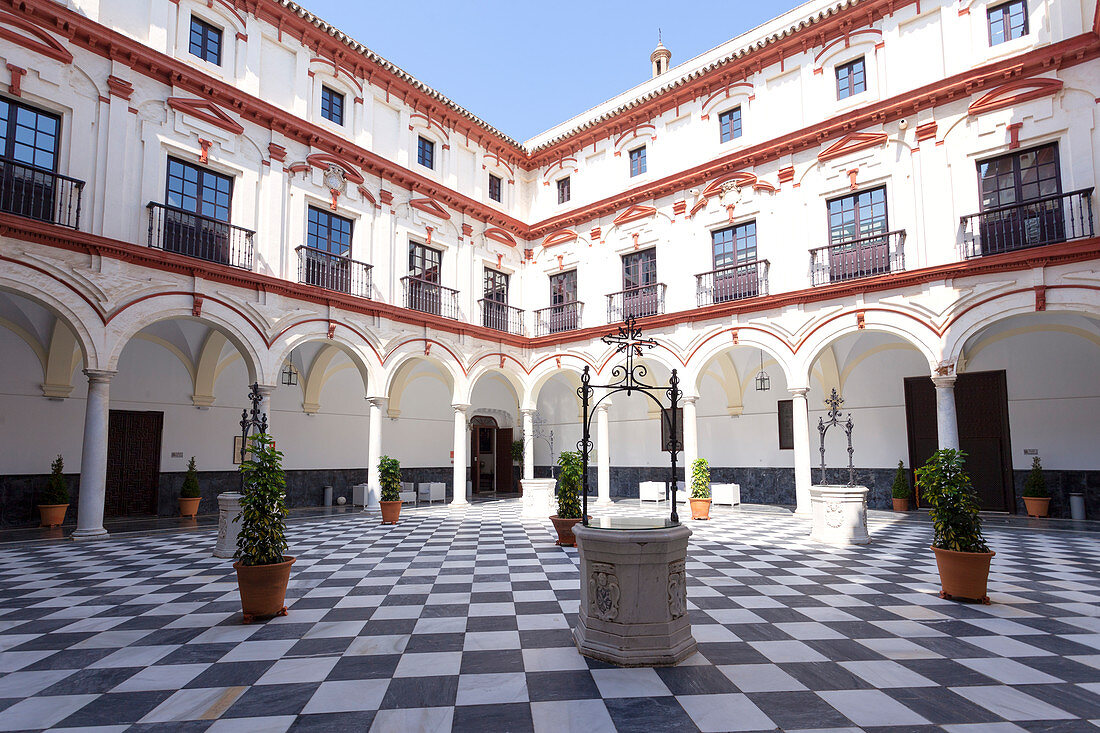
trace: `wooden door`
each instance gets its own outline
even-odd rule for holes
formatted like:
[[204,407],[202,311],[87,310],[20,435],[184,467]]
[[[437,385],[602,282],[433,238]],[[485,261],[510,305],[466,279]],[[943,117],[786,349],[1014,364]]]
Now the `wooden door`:
[[156,514],[159,479],[159,468],[163,412],[147,412],[111,410],[109,414],[109,427],[106,481],[105,516],[128,516]]
[[512,481],[513,477],[511,451],[513,428],[501,428],[496,431],[496,491],[501,492],[513,492]]
[[494,456],[494,435],[496,431],[495,427],[483,425],[475,425],[472,436],[471,479],[475,493],[486,493],[495,491],[495,480],[496,462]]
[[[938,432],[935,387],[930,377],[913,377],[904,379],[904,385],[909,461],[908,460],[910,485],[916,487],[914,469],[924,464],[938,448]],[[923,506],[920,501],[919,492],[915,492],[918,506]]]

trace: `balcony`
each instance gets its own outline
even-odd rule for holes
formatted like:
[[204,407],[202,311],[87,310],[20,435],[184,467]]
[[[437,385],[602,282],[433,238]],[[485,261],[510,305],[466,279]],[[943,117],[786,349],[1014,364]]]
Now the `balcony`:
[[79,228],[81,209],[82,190],[85,185],[82,181],[0,156],[0,211],[75,229]]
[[484,327],[512,334],[523,335],[523,310],[508,305],[500,302],[483,298],[478,301],[481,312],[481,322]]
[[623,321],[629,318],[639,318],[664,313],[665,303],[665,283],[656,283],[613,293],[608,295],[608,323],[615,323]]
[[757,260],[727,267],[697,275],[697,304],[702,307],[741,299],[767,295],[769,262],[765,260]]
[[459,319],[458,296],[458,291],[453,289],[442,286],[434,282],[412,276],[401,277],[404,291],[404,303],[406,308],[455,320]]
[[562,302],[547,308],[540,309],[534,312],[534,336],[543,336],[577,329],[581,327],[581,317],[584,303],[578,301]]
[[905,230],[897,230],[810,250],[811,285],[816,286],[875,276],[904,270],[904,255],[903,246],[906,235]]
[[149,247],[248,270],[252,269],[254,231],[174,207],[150,202],[147,207],[149,212]]
[[296,250],[299,258],[299,282],[330,290],[370,299],[372,283],[372,266],[367,264],[321,250],[300,245]]
[[1018,250],[1094,236],[1094,224],[1091,201],[1093,187],[1076,191],[994,208],[960,218],[964,234],[964,256],[970,258]]

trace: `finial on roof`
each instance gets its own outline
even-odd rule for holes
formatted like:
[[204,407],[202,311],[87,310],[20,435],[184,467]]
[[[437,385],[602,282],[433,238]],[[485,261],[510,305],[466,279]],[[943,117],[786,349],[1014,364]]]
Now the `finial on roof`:
[[658,45],[651,54],[652,74],[654,78],[666,72],[670,66],[671,52],[663,45],[661,28],[658,28]]

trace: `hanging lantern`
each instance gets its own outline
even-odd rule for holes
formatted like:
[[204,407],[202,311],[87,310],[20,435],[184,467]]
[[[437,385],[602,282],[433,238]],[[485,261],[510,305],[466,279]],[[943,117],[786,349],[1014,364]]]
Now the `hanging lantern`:
[[296,386],[298,383],[298,372],[290,362],[287,362],[281,372],[281,384],[287,386]]
[[755,380],[755,386],[757,391],[766,391],[770,390],[770,376],[764,371],[763,364],[763,353],[761,349],[760,360],[760,370]]

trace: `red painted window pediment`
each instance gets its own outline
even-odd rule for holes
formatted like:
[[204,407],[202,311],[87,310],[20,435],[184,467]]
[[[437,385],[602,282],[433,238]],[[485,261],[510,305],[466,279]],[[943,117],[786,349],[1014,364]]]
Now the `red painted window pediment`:
[[577,239],[578,235],[575,231],[564,229],[552,233],[543,240],[542,247],[547,248],[563,244]]
[[655,207],[649,206],[632,205],[616,217],[613,222],[616,225],[620,225],[654,215],[656,211]]
[[817,156],[819,161],[823,162],[837,158],[850,153],[884,144],[888,138],[887,133],[877,132],[856,132],[845,136],[825,149]]
[[168,106],[178,111],[195,117],[230,133],[238,135],[244,133],[244,128],[219,107],[211,102],[198,99],[175,97],[168,97],[167,102]]
[[307,162],[312,166],[327,170],[331,166],[335,166],[343,170],[346,179],[353,184],[364,184],[364,179],[355,166],[345,159],[333,154],[323,153],[315,153],[307,156]]
[[424,197],[410,200],[409,205],[414,208],[431,215],[444,220],[449,220],[451,217],[450,213],[441,205],[431,198]]
[[494,227],[490,227],[485,230],[484,235],[486,238],[507,245],[505,246],[516,247],[517,243],[512,235],[506,231],[502,229]]
[[731,174],[720,177],[706,186],[701,195],[706,198],[719,194],[723,187],[732,182],[739,186],[751,186],[756,184],[758,179],[756,175],[747,171],[738,171]]
[[67,64],[73,62],[73,56],[61,43],[44,30],[22,18],[7,12],[0,11],[0,37],[8,41],[46,56]]
[[974,115],[992,111],[1008,107],[1045,96],[1052,95],[1061,90],[1064,84],[1060,79],[1046,78],[1030,78],[1014,80],[993,89],[985,94],[969,106],[968,113]]

